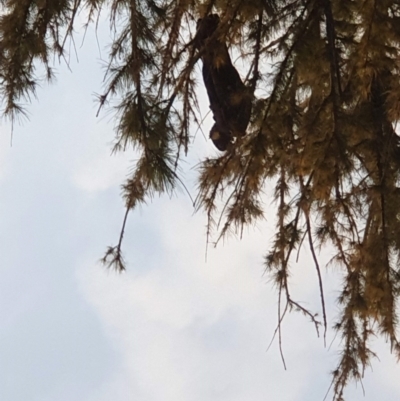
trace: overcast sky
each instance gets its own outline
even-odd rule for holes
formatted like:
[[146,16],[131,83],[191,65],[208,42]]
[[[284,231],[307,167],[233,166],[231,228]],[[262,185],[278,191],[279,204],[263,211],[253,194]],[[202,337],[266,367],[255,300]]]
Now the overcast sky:
[[[262,256],[266,253],[273,229],[272,218],[245,233],[243,240],[231,238],[216,249],[209,248],[206,262],[205,216],[200,212],[195,214],[189,198],[182,190],[171,198],[164,196],[131,214],[124,243],[128,269],[124,275],[109,271],[98,263],[107,246],[116,243],[124,213],[119,189],[134,162],[135,154],[110,155],[114,125],[107,114],[97,119],[93,93],[101,91],[102,73],[99,57],[107,57],[104,49],[99,53],[94,34],[91,30],[79,51],[79,63],[71,56],[72,74],[64,65],[58,68],[57,84],[38,89],[38,100],[28,107],[31,120],[15,126],[11,147],[11,128],[5,121],[1,122],[0,149],[0,401],[322,401],[330,382],[329,372],[336,366],[338,340],[328,349],[305,317],[289,315],[283,325],[283,347],[288,370],[284,370],[276,341],[267,349],[277,323],[277,294],[263,273]],[[346,399],[398,401],[400,397],[400,370],[384,342],[376,342],[380,360],[375,360],[364,381],[365,397],[360,386],[349,386]],[[294,268],[293,287],[297,299],[319,312],[317,281],[309,256],[306,252]],[[195,195],[195,166],[203,156],[215,154],[214,146],[199,133],[182,174],[191,193]],[[337,278],[332,271],[325,275],[329,325],[334,323],[336,312]],[[99,40],[104,44],[108,40],[107,29],[100,29]],[[210,117],[203,128],[208,133],[211,121]],[[333,333],[329,330],[327,344],[333,340]],[[270,208],[270,200],[266,196],[265,205]]]

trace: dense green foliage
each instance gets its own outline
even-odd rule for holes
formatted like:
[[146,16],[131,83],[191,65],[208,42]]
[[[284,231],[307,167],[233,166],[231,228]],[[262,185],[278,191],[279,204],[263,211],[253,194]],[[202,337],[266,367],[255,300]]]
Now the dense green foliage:
[[[304,244],[311,248],[320,284],[322,307],[324,303],[320,270],[315,250],[329,244],[337,251],[331,263],[342,270],[343,284],[338,300],[340,312],[335,328],[342,338],[342,350],[337,368],[333,372],[333,391],[335,400],[342,400],[344,388],[350,379],[360,380],[373,354],[369,347],[371,337],[376,334],[387,338],[395,355],[400,358],[400,345],[396,336],[398,321],[396,310],[400,288],[400,190],[399,185],[400,157],[399,138],[395,131],[400,112],[400,3],[394,0],[47,0],[1,0],[0,35],[0,88],[4,114],[12,119],[24,112],[19,102],[31,96],[42,78],[36,75],[38,63],[44,64],[48,81],[54,76],[50,60],[55,55],[65,58],[65,43],[72,38],[75,18],[83,10],[88,17],[88,24],[95,23],[100,11],[109,13],[113,38],[110,48],[105,90],[99,98],[100,109],[112,99],[116,102],[116,151],[132,147],[141,154],[132,174],[122,188],[128,212],[156,193],[171,192],[180,181],[178,174],[181,157],[191,145],[191,126],[200,124],[196,94],[196,76],[194,68],[202,54],[193,45],[197,19],[213,12],[219,14],[221,22],[215,34],[242,58],[247,68],[246,85],[253,94],[253,111],[247,135],[236,140],[233,147],[218,157],[204,160],[200,166],[199,187],[196,206],[208,214],[210,232],[221,227],[220,237],[231,231],[237,231],[263,217],[262,195],[266,180],[275,182],[277,221],[275,241],[265,258],[266,268],[278,288],[280,317],[288,310],[297,310],[307,315],[318,325],[313,313],[292,299],[289,285],[290,265],[294,252]],[[121,247],[126,218],[119,243],[107,251],[104,261],[120,270],[124,269]]]

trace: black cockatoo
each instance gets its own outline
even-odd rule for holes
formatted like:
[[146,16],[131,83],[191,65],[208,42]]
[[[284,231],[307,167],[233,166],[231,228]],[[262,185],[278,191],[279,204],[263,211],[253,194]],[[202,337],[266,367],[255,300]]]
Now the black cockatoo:
[[250,119],[251,111],[251,95],[248,88],[243,83],[239,74],[232,63],[230,57],[225,41],[213,34],[218,27],[220,20],[218,14],[211,14],[199,20],[197,26],[197,32],[194,41],[194,45],[202,52],[201,57],[203,64],[202,70],[204,83],[206,87],[211,109],[215,122],[210,132],[210,137],[217,148],[221,151],[225,151],[234,140],[240,136],[244,136]]

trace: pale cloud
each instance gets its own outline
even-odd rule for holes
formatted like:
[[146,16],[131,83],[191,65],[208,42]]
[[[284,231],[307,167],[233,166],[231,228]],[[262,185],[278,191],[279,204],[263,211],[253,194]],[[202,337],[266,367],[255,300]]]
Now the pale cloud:
[[10,156],[12,148],[12,136],[10,126],[6,125],[2,127],[0,137],[0,181],[5,179],[9,174],[9,164]]
[[75,152],[75,157],[70,163],[70,169],[69,173],[72,184],[78,189],[91,194],[105,191],[111,188],[120,186],[129,173],[137,155],[130,148],[125,152],[112,152],[115,142],[115,134],[112,124],[104,118],[96,119],[93,112],[91,119],[92,124],[88,124],[86,128],[84,137],[81,138],[79,144],[79,152]]
[[[276,325],[276,293],[263,275],[262,255],[267,248],[269,231],[259,229],[249,233],[242,241],[231,239],[217,249],[210,248],[205,262],[204,216],[200,214],[193,215],[189,201],[183,196],[178,199],[157,199],[143,214],[149,225],[156,224],[162,245],[158,267],[147,270],[144,266],[139,269],[133,263],[128,272],[121,276],[84,262],[78,276],[82,292],[99,316],[110,339],[119,350],[127,382],[134,383],[124,401],[131,399],[177,401],[227,400],[232,401],[275,399],[291,401],[298,400],[313,382],[313,373],[317,351],[323,351],[323,340],[317,341],[312,327],[303,317],[291,316],[284,325],[284,346],[289,368],[285,373],[275,343],[267,354],[266,350]],[[138,252],[160,252],[152,248],[153,238],[148,238],[148,249],[138,249],[130,242],[128,256],[133,257]],[[321,398],[327,387],[320,386],[315,394]]]
[[83,160],[78,161],[73,173],[72,174],[72,183],[79,189],[89,193],[94,193],[104,191],[110,188],[121,185],[125,176],[127,175],[130,163],[127,155],[122,153],[114,154],[110,155],[110,146],[105,145],[104,148],[100,149],[94,154],[89,152],[88,156]]
[[[139,399],[137,389],[132,381],[126,374],[125,370],[121,369],[115,373],[105,381],[104,381],[100,387],[96,389],[89,395],[83,401],[135,401]],[[142,400],[145,398],[139,398]],[[53,399],[48,401],[54,401]]]

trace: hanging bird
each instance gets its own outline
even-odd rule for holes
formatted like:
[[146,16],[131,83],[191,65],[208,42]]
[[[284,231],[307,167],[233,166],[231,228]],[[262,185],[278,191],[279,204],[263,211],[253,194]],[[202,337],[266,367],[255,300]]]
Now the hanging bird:
[[201,57],[203,64],[202,73],[209,100],[215,123],[211,129],[210,133],[210,137],[216,147],[221,151],[227,150],[230,144],[234,142],[235,138],[244,136],[250,119],[251,111],[251,95],[248,88],[243,83],[239,74],[233,65],[226,44],[215,33],[219,25],[220,20],[218,14],[212,14],[199,20],[197,24],[197,32],[194,41],[195,46],[202,52]]

